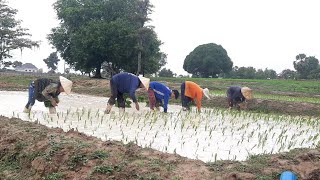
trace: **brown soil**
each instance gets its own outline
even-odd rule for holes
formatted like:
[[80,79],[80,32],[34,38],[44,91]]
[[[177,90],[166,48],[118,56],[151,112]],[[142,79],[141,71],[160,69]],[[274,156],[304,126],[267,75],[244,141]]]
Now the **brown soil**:
[[[74,131],[64,132],[60,129],[49,129],[44,126],[15,119],[11,119],[0,116],[0,180],[5,179],[56,179],[173,179],[275,179],[279,179],[279,174],[286,170],[294,171],[300,179],[311,179],[316,180],[320,179],[320,147],[313,149],[296,149],[283,154],[253,156],[247,161],[242,162],[232,161],[220,161],[213,163],[205,163],[201,161],[187,159],[178,155],[165,153],[150,149],[142,148],[132,144],[125,145],[120,142],[109,141],[105,142],[93,137],[88,137],[83,134]],[[307,115],[320,116],[320,105],[309,103],[281,102],[277,101],[256,99],[249,102],[247,111],[268,112],[295,115]],[[110,96],[109,81],[104,79],[75,80],[73,90],[77,93],[105,96]],[[227,108],[226,99],[222,97],[213,97],[213,99],[203,101],[203,106]],[[26,87],[12,83],[0,83],[0,90],[26,90]],[[136,95],[146,98],[146,94],[141,91]],[[300,96],[300,95],[289,93],[284,95]],[[177,83],[171,85],[179,89]],[[170,101],[174,103],[181,103],[178,101]]]
[[312,149],[304,149],[294,150],[288,153],[277,154],[269,156],[265,155],[253,156],[247,161],[242,162],[234,161],[220,161],[213,163],[206,163],[196,160],[192,160],[173,154],[164,153],[154,150],[146,148],[142,148],[132,143],[125,145],[119,142],[111,141],[102,141],[94,137],[90,137],[72,130],[66,133],[57,128],[51,129],[39,124],[28,122],[13,118],[11,119],[0,116],[0,179],[33,179],[129,179],[189,179],[191,180],[200,179],[279,179],[279,174],[285,170],[289,170],[293,171],[298,175],[299,179],[320,179],[320,148]]

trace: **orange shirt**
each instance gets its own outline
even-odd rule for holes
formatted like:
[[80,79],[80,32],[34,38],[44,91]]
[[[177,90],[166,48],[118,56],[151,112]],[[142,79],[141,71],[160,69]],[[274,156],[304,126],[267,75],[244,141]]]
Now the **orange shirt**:
[[196,99],[196,104],[198,109],[200,110],[201,106],[201,102],[203,95],[203,89],[197,84],[193,82],[189,81],[185,81],[185,96],[189,97],[193,100]]

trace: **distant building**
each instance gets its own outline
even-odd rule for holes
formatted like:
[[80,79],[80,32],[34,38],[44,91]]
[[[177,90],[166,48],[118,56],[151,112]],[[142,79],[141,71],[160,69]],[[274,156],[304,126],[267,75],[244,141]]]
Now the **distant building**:
[[34,73],[38,71],[38,68],[31,63],[26,63],[20,66],[15,68],[16,71],[23,72],[34,72]]

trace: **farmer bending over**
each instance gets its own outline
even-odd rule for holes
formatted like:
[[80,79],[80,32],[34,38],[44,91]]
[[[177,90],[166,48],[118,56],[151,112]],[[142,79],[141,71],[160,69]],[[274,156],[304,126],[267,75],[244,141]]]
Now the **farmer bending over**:
[[179,94],[178,90],[170,90],[170,88],[158,82],[151,82],[149,86],[148,92],[149,98],[150,109],[154,110],[156,109],[154,108],[159,109],[160,104],[162,107],[163,105],[164,111],[166,114],[167,112],[169,99],[171,98],[175,98],[176,100],[179,96]]
[[108,103],[105,112],[107,114],[109,114],[117,98],[118,106],[122,112],[123,111],[125,110],[125,101],[124,96],[123,98],[124,93],[129,93],[129,95],[132,100],[135,104],[136,109],[139,110],[139,105],[135,95],[135,91],[139,88],[144,88],[147,90],[149,87],[150,78],[145,78],[141,76],[137,76],[133,74],[125,72],[114,75],[111,79],[110,82],[110,87],[112,95],[111,96],[108,101]]
[[228,105],[230,110],[232,107],[236,107],[238,110],[242,109],[246,109],[247,107],[247,101],[245,100],[250,100],[254,97],[252,95],[252,91],[251,89],[247,87],[232,86],[227,89],[227,91]]
[[196,103],[198,111],[200,112],[201,108],[201,102],[204,94],[204,97],[205,95],[207,99],[210,99],[209,91],[207,88],[203,89],[197,84],[193,82],[189,81],[186,81],[181,84],[181,98],[183,110],[190,110],[189,105],[189,103],[195,99],[196,99]]
[[38,100],[40,102],[44,102],[45,107],[49,107],[49,113],[56,113],[56,108],[54,108],[58,105],[59,101],[58,97],[61,92],[65,92],[66,94],[70,94],[72,86],[72,81],[69,80],[61,76],[60,76],[58,82],[53,81],[55,80],[45,78],[41,78],[31,82],[29,86],[29,96],[28,101],[25,107],[23,112],[28,113],[30,112],[32,107],[35,103],[35,100]]

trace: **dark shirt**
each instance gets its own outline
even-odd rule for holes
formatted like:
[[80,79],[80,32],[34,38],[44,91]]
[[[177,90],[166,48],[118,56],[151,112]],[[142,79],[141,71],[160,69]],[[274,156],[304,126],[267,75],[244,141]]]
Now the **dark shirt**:
[[139,79],[136,75],[129,73],[128,73],[125,72],[114,75],[112,78],[112,84],[116,86],[118,91],[121,93],[129,93],[130,98],[134,101],[132,102],[137,102],[136,96],[135,95],[135,91],[139,88],[140,84],[140,80]]
[[237,103],[244,102],[246,100],[244,96],[242,95],[241,91],[241,87],[237,86],[232,86],[230,87],[229,87],[227,91],[227,95],[228,99],[232,101],[233,102]]
[[41,102],[42,102],[46,100],[50,100],[53,98],[57,98],[60,93],[59,89],[60,83],[58,82],[53,81],[52,79],[42,78],[34,81],[35,91],[34,98]]

